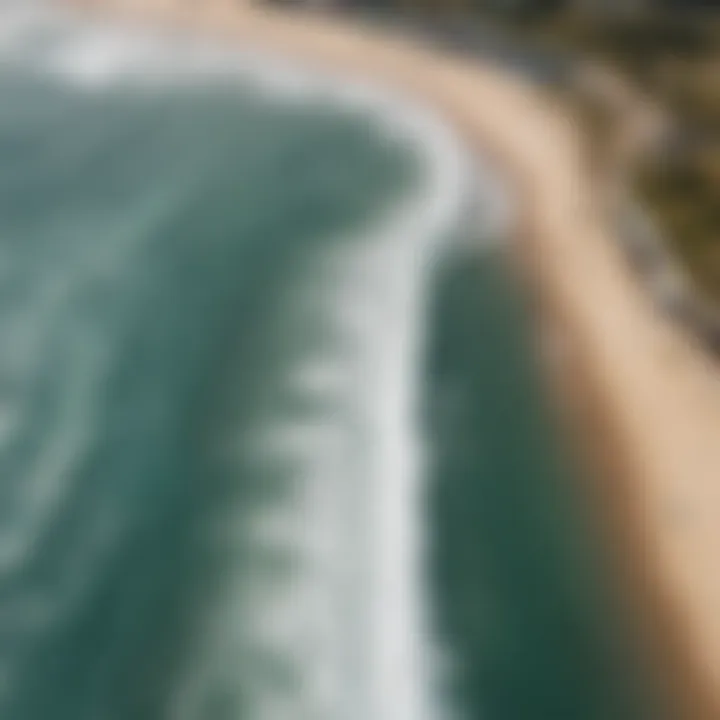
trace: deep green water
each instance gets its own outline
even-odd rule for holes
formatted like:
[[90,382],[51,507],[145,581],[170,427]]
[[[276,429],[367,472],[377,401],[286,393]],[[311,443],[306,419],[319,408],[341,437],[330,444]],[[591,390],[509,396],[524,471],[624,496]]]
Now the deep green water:
[[431,324],[433,329],[427,359],[427,422],[434,463],[428,503],[429,522],[436,532],[430,563],[441,625],[464,669],[456,691],[471,707],[470,717],[521,719],[528,718],[658,718],[633,662],[631,646],[621,630],[623,618],[608,579],[609,574],[587,496],[555,433],[538,368],[534,364],[527,306],[511,281],[505,261],[496,257],[475,258],[462,255],[448,257],[437,277]]
[[305,720],[550,720],[637,719],[645,716],[626,665],[595,540],[552,432],[533,359],[524,306],[488,230],[468,230],[461,151],[426,128],[410,132],[388,107],[380,113],[328,103],[328,93],[287,69],[261,70],[257,58],[239,58],[86,26],[70,20],[0,9],[0,718],[10,720],[300,719]]

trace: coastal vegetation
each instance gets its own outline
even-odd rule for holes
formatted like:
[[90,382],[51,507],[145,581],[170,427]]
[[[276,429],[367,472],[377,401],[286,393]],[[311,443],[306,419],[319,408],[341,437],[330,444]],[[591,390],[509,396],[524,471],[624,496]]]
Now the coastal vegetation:
[[657,12],[629,16],[591,16],[581,13],[566,13],[543,21],[529,30],[543,41],[596,58],[610,67],[653,104],[667,118],[668,128],[661,145],[637,167],[636,188],[640,199],[659,223],[672,249],[688,270],[702,293],[716,302],[720,301],[720,17],[714,13]]
[[[478,20],[544,50],[558,51],[580,61],[595,61],[612,72],[665,119],[667,128],[661,139],[634,169],[634,185],[639,199],[661,230],[673,254],[689,272],[701,297],[720,307],[720,0],[376,0],[352,5],[392,8],[434,18],[440,26],[447,18],[473,23]],[[593,121],[613,122],[607,112],[599,119],[596,106]],[[569,88],[571,102],[584,100],[573,96],[573,88]],[[602,156],[602,147],[595,149]]]

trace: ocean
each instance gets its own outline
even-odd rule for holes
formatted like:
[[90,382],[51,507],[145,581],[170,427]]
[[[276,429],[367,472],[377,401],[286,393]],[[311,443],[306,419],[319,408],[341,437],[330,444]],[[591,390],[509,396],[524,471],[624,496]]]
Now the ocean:
[[373,88],[308,71],[252,48],[228,48],[191,37],[131,30],[33,5],[15,4],[0,7],[0,718],[4,720],[627,720],[645,717],[614,619],[612,593],[590,515],[573,491],[573,470],[557,438],[534,353],[527,303],[506,264],[505,249],[513,214],[512,194],[488,164],[470,162],[458,139],[428,110]]

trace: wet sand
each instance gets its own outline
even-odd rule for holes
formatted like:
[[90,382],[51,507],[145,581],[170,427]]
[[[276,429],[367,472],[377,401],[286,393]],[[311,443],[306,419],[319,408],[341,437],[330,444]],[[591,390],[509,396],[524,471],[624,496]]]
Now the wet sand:
[[430,106],[455,126],[469,148],[492,158],[516,189],[521,211],[512,250],[544,331],[554,339],[556,370],[569,395],[583,449],[601,470],[594,491],[605,520],[621,586],[628,589],[637,633],[668,704],[671,718],[720,718],[720,371],[688,337],[661,317],[632,274],[602,213],[599,189],[594,187],[584,162],[581,128],[537,89],[492,66],[439,53],[412,42],[314,13],[291,12],[211,0],[87,0],[73,4],[125,16],[128,21],[195,29],[295,58],[307,65],[379,82]]

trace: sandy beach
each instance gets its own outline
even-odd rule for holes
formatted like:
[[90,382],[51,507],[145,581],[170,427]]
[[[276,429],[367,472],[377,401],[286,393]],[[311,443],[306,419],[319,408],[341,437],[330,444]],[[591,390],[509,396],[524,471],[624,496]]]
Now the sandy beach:
[[556,364],[563,384],[570,389],[584,447],[601,470],[595,492],[603,514],[622,586],[629,588],[638,635],[659,682],[670,688],[671,716],[689,720],[720,717],[720,373],[697,345],[660,316],[631,273],[601,212],[599,198],[583,160],[582,130],[540,91],[495,67],[439,53],[407,40],[316,14],[281,11],[211,0],[202,3],[177,0],[88,0],[77,4],[96,12],[120,13],[128,21],[191,28],[296,58],[306,64],[381,83],[431,107],[456,128],[468,147],[492,159],[514,187],[521,211],[512,249],[540,323],[562,350]]

